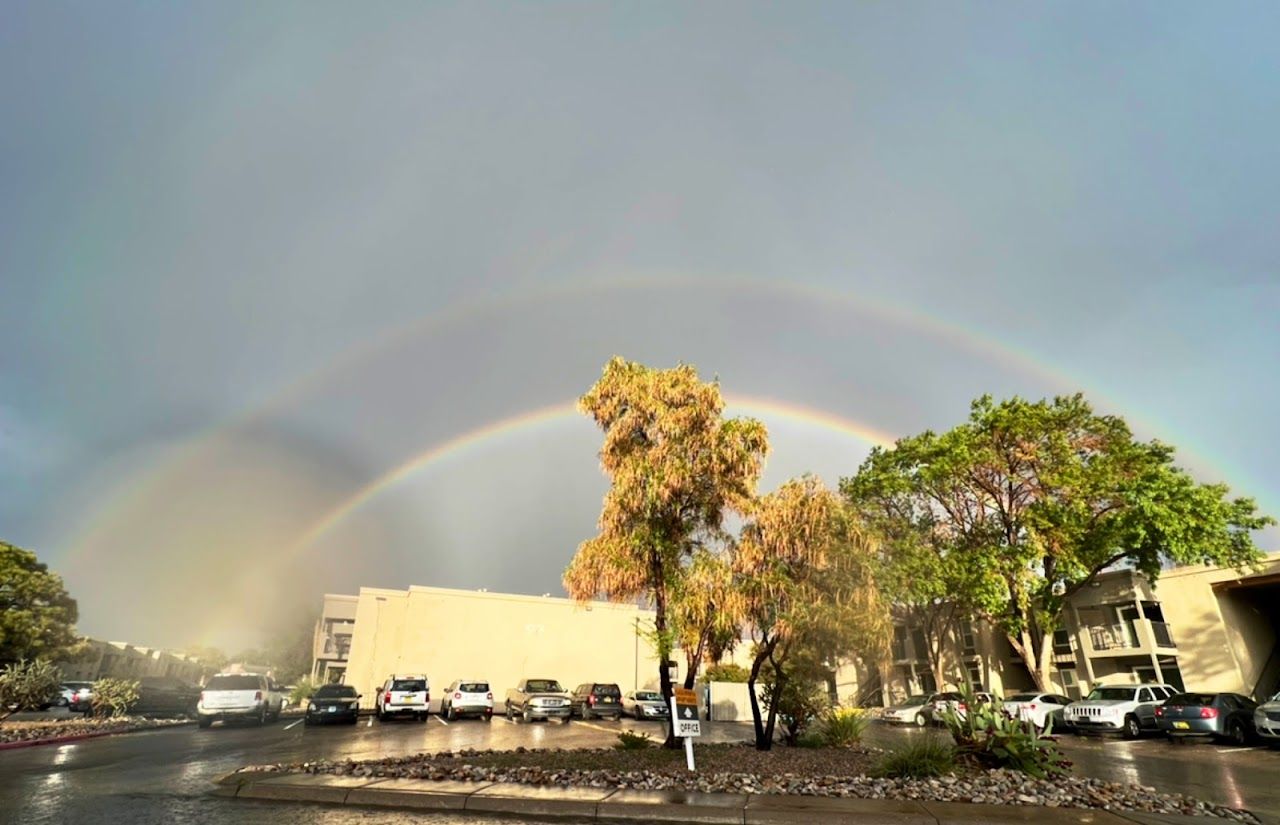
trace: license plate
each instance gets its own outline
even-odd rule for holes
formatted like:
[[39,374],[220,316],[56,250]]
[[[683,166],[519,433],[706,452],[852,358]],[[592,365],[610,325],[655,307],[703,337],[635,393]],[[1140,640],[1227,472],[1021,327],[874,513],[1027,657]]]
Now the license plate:
[[603,699],[603,703],[606,704],[612,704],[614,699],[610,698],[607,697]]
[[1175,721],[1173,724],[1174,728],[1181,729],[1189,729],[1189,723],[1184,721]]
[[327,712],[332,713],[337,711],[337,707],[335,706],[330,706],[327,708]]

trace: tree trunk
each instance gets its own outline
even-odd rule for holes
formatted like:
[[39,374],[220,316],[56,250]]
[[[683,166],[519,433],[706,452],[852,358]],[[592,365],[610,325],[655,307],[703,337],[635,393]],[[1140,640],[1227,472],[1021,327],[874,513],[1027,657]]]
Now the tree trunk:
[[[651,567],[654,584],[655,618],[655,633],[658,640],[660,688],[666,706],[670,708],[673,695],[673,685],[667,663],[671,652],[665,643],[667,626],[666,610],[667,606],[665,583],[660,556],[654,552],[651,557]],[[675,733],[675,714],[669,714],[667,736],[664,742],[664,748],[679,749],[681,745]]]
[[1030,629],[1024,628],[1016,638],[1013,634],[1005,633],[1015,651],[1019,655],[1035,684],[1037,691],[1048,691],[1048,684],[1042,671]]
[[1045,691],[1052,690],[1051,682],[1052,662],[1052,634],[1044,634],[1040,640],[1039,661],[1040,668],[1039,677],[1039,689]]
[[695,684],[699,669],[707,643],[708,633],[704,632],[700,637],[696,650],[690,655],[686,653],[687,665],[687,671],[685,676],[683,685],[685,689],[692,690]]
[[747,683],[754,730],[756,748],[763,751],[770,749],[771,741],[766,738],[762,717],[756,690],[756,685],[760,671],[771,650],[772,643],[758,650],[752,664]]
[[777,718],[778,705],[784,689],[786,680],[781,668],[774,664],[774,681],[772,693],[773,700],[770,704],[768,718],[765,728],[765,737],[766,747],[761,748],[757,742],[757,749],[766,750],[771,750]]

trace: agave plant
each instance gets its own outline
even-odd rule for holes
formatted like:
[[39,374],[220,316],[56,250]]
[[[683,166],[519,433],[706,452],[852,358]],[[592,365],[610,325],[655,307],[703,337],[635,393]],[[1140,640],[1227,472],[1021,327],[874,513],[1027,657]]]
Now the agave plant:
[[958,755],[970,759],[987,768],[1007,768],[1017,770],[1036,778],[1046,778],[1069,773],[1070,763],[1058,748],[1056,738],[1051,735],[1051,723],[1041,732],[1033,723],[1015,718],[1005,712],[999,702],[978,702],[972,694],[964,696],[967,712],[963,713],[952,708],[945,708],[940,715],[955,742]]

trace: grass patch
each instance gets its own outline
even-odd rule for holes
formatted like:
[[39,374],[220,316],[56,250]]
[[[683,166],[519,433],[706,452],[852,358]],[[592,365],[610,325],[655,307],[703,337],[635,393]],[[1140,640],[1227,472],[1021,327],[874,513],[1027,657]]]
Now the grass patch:
[[949,743],[937,737],[930,736],[890,752],[880,759],[872,768],[871,775],[884,778],[928,778],[942,776],[954,771],[956,767],[956,757],[955,748]]

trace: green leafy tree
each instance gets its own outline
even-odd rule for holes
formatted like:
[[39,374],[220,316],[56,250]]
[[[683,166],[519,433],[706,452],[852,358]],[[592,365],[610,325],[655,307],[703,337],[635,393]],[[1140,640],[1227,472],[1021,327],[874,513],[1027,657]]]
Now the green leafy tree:
[[75,649],[78,640],[74,628],[78,615],[76,601],[69,596],[60,577],[52,572],[31,552],[0,541],[0,664],[35,658],[59,659]]
[[1251,498],[1229,498],[1225,484],[1199,484],[1173,463],[1174,449],[1162,443],[1137,441],[1122,418],[1096,414],[1079,394],[1036,403],[1017,398],[997,403],[987,396],[974,401],[968,421],[942,434],[928,432],[900,440],[893,449],[876,448],[842,490],[862,508],[873,501],[891,509],[927,537],[947,575],[967,570],[961,594],[979,616],[1003,630],[1041,690],[1049,688],[1052,636],[1061,623],[1066,600],[1109,568],[1127,564],[1154,582],[1165,563],[1206,563],[1243,568],[1260,558],[1251,533],[1275,521],[1258,513]]
[[673,585],[670,618],[674,636],[685,656],[686,664],[684,688],[693,689],[701,663],[708,657],[715,661],[731,648],[740,635],[740,625],[731,604],[734,598],[733,571],[726,556],[701,548],[694,552],[691,562]]
[[784,695],[793,673],[792,657],[806,654],[821,661],[833,661],[859,654],[879,662],[883,657],[888,620],[874,577],[874,543],[841,501],[815,478],[807,477],[788,482],[776,491],[760,499],[734,550],[734,567],[740,600],[737,606],[755,642],[748,683],[757,750],[768,750],[772,747],[779,703],[769,703],[767,721],[762,715],[755,687],[765,677],[775,695]]
[[[605,434],[599,460],[612,483],[603,503],[598,535],[582,543],[562,579],[568,593],[580,602],[600,597],[615,601],[646,600],[655,611],[653,636],[661,664],[671,659],[679,628],[672,625],[672,608],[696,552],[726,542],[725,514],[744,511],[751,505],[768,447],[765,426],[752,419],[723,419],[724,404],[718,384],[700,381],[695,368],[685,365],[661,371],[616,357],[606,364],[602,377],[580,401],[580,408],[594,419]],[[660,664],[659,680],[664,698],[672,697],[671,672]],[[673,722],[666,743],[675,743]]]

